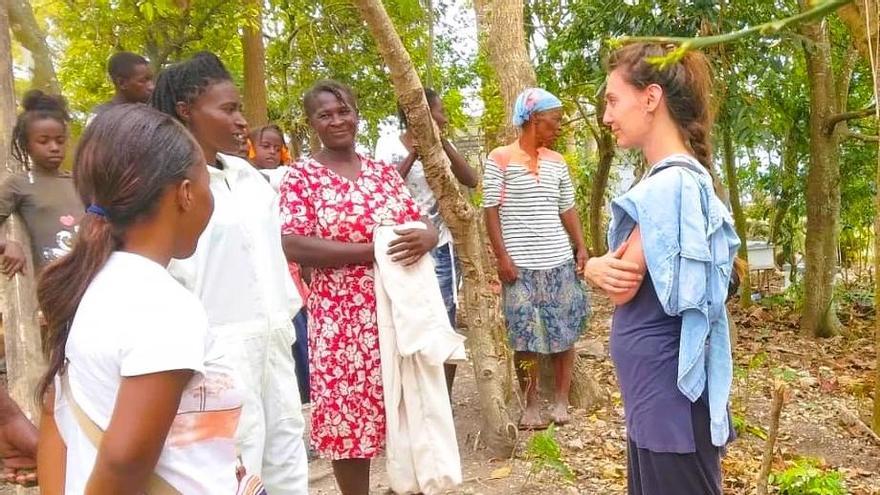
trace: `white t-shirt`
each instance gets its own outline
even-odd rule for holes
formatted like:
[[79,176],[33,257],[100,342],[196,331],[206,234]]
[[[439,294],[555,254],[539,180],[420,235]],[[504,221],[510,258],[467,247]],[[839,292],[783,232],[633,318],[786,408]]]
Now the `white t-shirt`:
[[[88,287],[77,310],[66,346],[71,392],[84,412],[104,431],[108,427],[122,378],[166,371],[187,369],[197,371],[183,392],[177,415],[169,432],[155,470],[163,479],[184,494],[235,494],[238,484],[235,476],[236,456],[234,436],[241,410],[241,397],[235,376],[223,358],[223,351],[211,342],[208,333],[208,320],[198,299],[171,277],[164,267],[142,256],[124,252],[115,252]],[[55,412],[56,422],[67,448],[65,494],[82,494],[94,466],[98,450],[82,432],[63,393],[56,393]],[[56,390],[61,391],[60,381],[56,376]]]
[[260,169],[259,171],[268,181],[272,188],[276,193],[279,192],[281,184],[289,171],[291,167],[287,165],[281,165],[273,169]]
[[[439,236],[437,247],[442,246],[452,241],[452,235],[446,223],[440,214],[439,205],[427,181],[421,160],[416,160],[405,178],[405,183],[419,208],[434,224],[438,230]],[[375,159],[397,166],[410,154],[398,135],[387,135],[380,138],[376,146]]]

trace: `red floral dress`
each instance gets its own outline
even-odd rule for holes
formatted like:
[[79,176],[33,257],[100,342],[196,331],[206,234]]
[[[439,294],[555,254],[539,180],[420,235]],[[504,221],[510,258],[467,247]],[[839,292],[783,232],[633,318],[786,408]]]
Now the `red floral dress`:
[[[311,397],[313,405],[311,420],[311,446],[323,457],[332,459],[373,458],[381,451],[385,441],[385,418],[372,263],[332,268],[316,268],[313,273],[308,307],[310,314],[308,323]],[[389,165],[362,157],[362,168],[356,182],[342,177],[311,158],[297,161],[280,188],[283,233],[351,243],[370,243],[373,239],[373,230],[384,221],[399,223],[418,220],[421,214],[396,170]]]

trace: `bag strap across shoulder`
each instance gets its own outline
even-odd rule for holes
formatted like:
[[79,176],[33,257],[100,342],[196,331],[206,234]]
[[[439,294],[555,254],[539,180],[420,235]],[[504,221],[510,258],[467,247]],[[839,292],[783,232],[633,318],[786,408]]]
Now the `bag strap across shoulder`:
[[707,174],[708,172],[702,165],[698,166],[698,165],[688,160],[676,158],[667,162],[660,167],[652,170],[649,176],[653,176],[661,171],[674,166],[682,167],[701,175]]
[[[98,449],[104,432],[85,412],[80,406],[74,398],[70,388],[69,374],[67,371],[67,363],[59,374],[61,379],[62,391],[80,428],[96,449]],[[145,492],[148,495],[182,495],[179,491],[155,472],[150,475],[147,488]]]

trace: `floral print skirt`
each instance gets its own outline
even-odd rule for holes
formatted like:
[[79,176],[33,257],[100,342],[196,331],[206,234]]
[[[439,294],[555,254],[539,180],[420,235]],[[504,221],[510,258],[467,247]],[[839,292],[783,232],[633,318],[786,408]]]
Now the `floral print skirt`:
[[503,284],[503,309],[507,326],[510,345],[514,351],[532,352],[544,354],[557,353],[571,349],[586,327],[590,313],[589,299],[584,282],[578,278],[574,259],[554,268],[545,270],[532,270],[519,268],[518,278],[511,284]]

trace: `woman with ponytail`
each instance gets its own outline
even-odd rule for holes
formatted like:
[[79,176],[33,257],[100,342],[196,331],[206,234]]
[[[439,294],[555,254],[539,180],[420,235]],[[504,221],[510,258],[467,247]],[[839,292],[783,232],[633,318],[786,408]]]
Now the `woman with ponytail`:
[[50,364],[39,390],[44,405],[38,454],[38,474],[42,494],[235,493],[238,486],[234,434],[241,408],[239,391],[230,367],[208,336],[208,319],[198,299],[174,280],[165,269],[172,259],[190,256],[213,211],[213,201],[201,149],[191,135],[171,117],[139,103],[114,106],[98,115],[83,133],[75,158],[74,182],[81,201],[88,206],[71,253],[46,267],[37,285],[38,300],[48,322],[43,344]]
[[612,325],[610,348],[623,397],[628,439],[628,493],[632,495],[708,495],[721,493],[720,459],[724,446],[734,437],[727,408],[732,376],[732,360],[725,302],[735,254],[740,243],[730,213],[714,191],[709,134],[712,126],[710,67],[700,52],[688,52],[680,61],[662,66],[651,61],[669,55],[669,47],[640,43],[625,46],[611,55],[605,92],[606,110],[602,121],[611,128],[620,147],[641,150],[651,167],[644,178],[628,192],[613,201],[609,240],[610,253],[587,261],[585,277],[608,295],[616,306]]
[[[25,94],[22,103],[23,111],[18,117],[12,133],[12,157],[25,166],[25,171],[8,177],[0,186],[0,224],[13,214],[21,214],[32,243],[32,256],[35,269],[39,272],[45,265],[69,252],[83,208],[75,192],[71,175],[60,168],[66,156],[68,115],[63,97],[49,95],[37,90],[32,90]],[[9,276],[24,269],[25,257],[20,244],[9,241],[1,252],[0,271]]]

